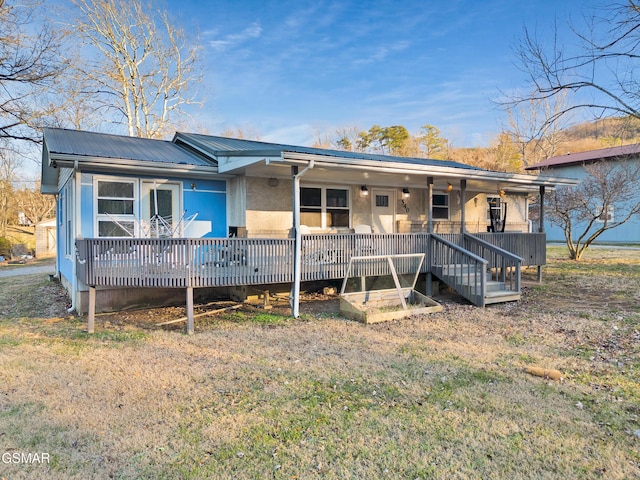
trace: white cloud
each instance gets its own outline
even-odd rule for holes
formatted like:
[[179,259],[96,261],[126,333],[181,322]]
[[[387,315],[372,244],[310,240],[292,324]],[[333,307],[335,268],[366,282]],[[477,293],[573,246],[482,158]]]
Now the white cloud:
[[[219,39],[208,40],[208,46],[217,51],[225,51],[252,39],[259,38],[262,33],[262,28],[258,23],[254,23],[237,33],[229,34]],[[205,36],[215,36],[219,32],[213,30],[205,32]]]

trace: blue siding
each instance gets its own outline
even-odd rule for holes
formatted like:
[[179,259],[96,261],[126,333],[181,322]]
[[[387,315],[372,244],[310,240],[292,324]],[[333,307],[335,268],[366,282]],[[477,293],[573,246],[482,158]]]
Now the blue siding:
[[[596,239],[595,243],[640,243],[640,215],[636,215],[633,219],[626,223],[605,232]],[[565,177],[574,178],[582,180],[588,175],[584,168],[580,165],[571,165],[563,167],[557,167],[553,169],[553,174]],[[547,220],[545,223],[545,228],[548,240],[565,242],[564,233],[561,227],[553,225]],[[574,223],[573,228],[574,241],[584,230],[587,224],[581,223]],[[614,205],[614,219],[619,220],[616,210]],[[591,232],[595,231],[599,226],[592,227]],[[640,192],[638,192],[638,201],[640,201]],[[640,162],[638,159],[630,161]]]
[[[197,221],[209,221],[211,224],[211,231],[203,236],[213,238],[226,237],[228,233],[226,213],[226,181],[200,180],[185,180],[183,183],[183,205],[188,215],[198,212]],[[195,183],[195,190],[190,186]]]
[[[167,178],[161,180],[182,184],[182,207],[186,212],[187,217],[197,213],[196,221],[202,224],[206,222],[211,225],[207,232],[202,234],[207,237],[226,237],[228,233],[227,221],[226,192],[226,180],[214,180]],[[82,173],[81,178],[80,205],[76,207],[79,213],[77,217],[81,223],[77,226],[80,237],[91,238],[95,236],[94,187],[94,176],[125,178],[135,178],[140,182],[144,180],[151,180],[158,177],[145,177],[127,175]],[[142,193],[139,183],[138,196]],[[141,215],[138,210],[135,215]]]

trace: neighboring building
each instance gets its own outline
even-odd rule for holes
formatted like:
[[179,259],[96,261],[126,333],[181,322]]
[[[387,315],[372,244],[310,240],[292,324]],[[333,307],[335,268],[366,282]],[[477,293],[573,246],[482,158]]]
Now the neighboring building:
[[[197,286],[212,285],[203,275],[217,275],[215,285],[254,285],[258,278],[263,282],[313,278],[340,278],[341,268],[305,275],[298,266],[280,276],[257,277],[267,266],[256,264],[249,273],[234,271],[233,278],[205,269],[224,263],[210,258],[215,245],[205,239],[225,239],[230,236],[245,237],[244,250],[259,245],[280,245],[280,252],[300,252],[303,247],[294,227],[304,225],[313,236],[304,236],[305,240],[349,242],[357,226],[367,225],[378,239],[391,247],[401,234],[429,235],[433,234],[486,233],[491,230],[527,234],[533,230],[527,215],[529,197],[557,184],[572,184],[562,179],[490,171],[451,161],[408,158],[339,151],[177,132],[172,142],[60,129],[44,129],[42,172],[42,193],[57,194],[57,268],[62,281],[71,293],[75,307],[86,312],[91,290],[84,282],[90,277],[95,282],[95,272],[89,264],[96,258],[77,257],[76,244],[96,238],[95,257],[124,252],[129,261],[142,262],[136,256],[143,246],[140,242],[101,243],[100,239],[126,239],[155,238],[174,239],[174,243],[155,242],[172,251],[173,258],[188,255],[171,269],[172,276],[182,269],[190,275],[198,268]],[[148,289],[150,280],[135,279],[140,271],[127,280],[139,288],[107,288],[128,283],[104,279],[97,309],[105,310],[158,297],[161,282]],[[191,254],[184,245],[178,249],[176,239],[203,239]],[[351,252],[339,254],[342,267]],[[216,243],[217,255],[229,246]],[[192,280],[174,284],[191,288]],[[292,256],[282,266],[294,264]]]
[[[626,168],[637,168],[640,163],[640,144],[635,144],[562,155],[553,157],[526,168],[530,171],[539,171],[541,175],[559,176],[583,181],[588,174],[584,167],[591,163],[604,161],[622,165],[624,163]],[[640,244],[640,214],[636,216],[626,223],[606,231],[599,236],[594,243],[627,243]],[[565,242],[563,229],[557,225],[553,225],[547,220],[544,227],[549,241]],[[617,213],[621,214],[624,209],[620,206],[613,205],[607,213],[609,220],[615,221]],[[577,224],[574,227],[574,232],[583,232],[586,225]],[[640,202],[640,190],[638,190],[636,202]]]
[[54,218],[39,222],[35,226],[35,253],[37,258],[51,257],[56,255],[56,236],[57,234],[56,219]]

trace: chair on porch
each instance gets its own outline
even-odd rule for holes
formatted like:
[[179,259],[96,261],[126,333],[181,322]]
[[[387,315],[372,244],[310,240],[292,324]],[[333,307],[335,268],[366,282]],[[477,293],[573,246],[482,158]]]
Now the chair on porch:
[[[355,248],[355,256],[362,256],[373,255],[375,250],[371,238],[362,237],[358,236],[360,237],[356,237]],[[360,235],[368,235],[372,234],[372,227],[369,225],[362,224],[354,226],[354,233]]]

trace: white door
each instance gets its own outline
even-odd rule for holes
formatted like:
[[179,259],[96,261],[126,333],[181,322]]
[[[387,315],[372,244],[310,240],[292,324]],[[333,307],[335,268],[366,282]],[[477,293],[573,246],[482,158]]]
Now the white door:
[[394,233],[395,217],[395,190],[372,189],[372,217],[374,233]]
[[183,232],[179,231],[181,217],[180,202],[180,184],[162,183],[143,182],[142,187],[141,212],[143,235],[154,237],[179,237],[183,235]]

